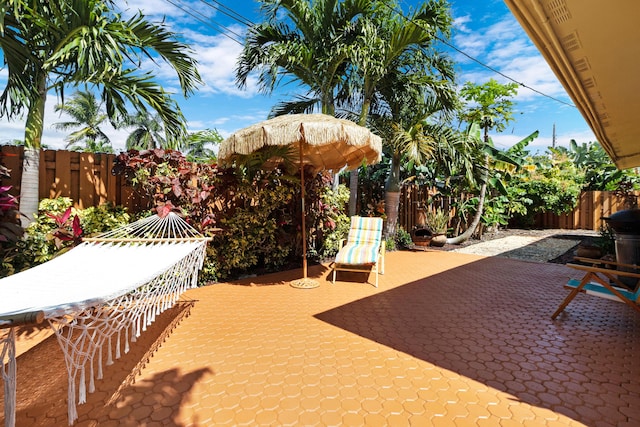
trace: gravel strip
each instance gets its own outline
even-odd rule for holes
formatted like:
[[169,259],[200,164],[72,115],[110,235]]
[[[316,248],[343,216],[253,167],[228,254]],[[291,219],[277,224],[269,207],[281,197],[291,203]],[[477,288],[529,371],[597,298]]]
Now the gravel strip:
[[453,249],[452,252],[481,255],[484,256],[496,256],[530,261],[547,262],[560,256],[566,253],[581,243],[582,238],[578,236],[572,238],[568,236],[560,238],[549,236],[536,236],[514,235],[481,242],[457,249]]

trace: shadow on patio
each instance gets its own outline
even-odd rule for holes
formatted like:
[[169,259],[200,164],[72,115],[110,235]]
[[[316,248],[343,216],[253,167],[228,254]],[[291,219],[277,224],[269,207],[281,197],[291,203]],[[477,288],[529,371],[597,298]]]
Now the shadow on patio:
[[557,412],[590,426],[638,425],[640,418],[640,316],[623,304],[580,294],[554,322],[550,316],[568,292],[561,286],[571,272],[563,266],[516,261],[502,258],[484,258],[320,313],[316,317],[328,323],[514,396],[520,401]]

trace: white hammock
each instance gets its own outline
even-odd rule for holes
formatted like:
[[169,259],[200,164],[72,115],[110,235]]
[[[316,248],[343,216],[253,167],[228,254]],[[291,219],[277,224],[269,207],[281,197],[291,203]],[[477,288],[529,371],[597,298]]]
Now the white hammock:
[[5,387],[5,426],[14,426],[16,397],[15,393],[16,373],[14,319],[46,319],[54,332],[64,353],[69,382],[68,419],[70,425],[77,419],[76,394],[79,403],[86,402],[86,391],[94,392],[94,377],[102,378],[103,350],[106,350],[106,365],[113,364],[113,352],[118,359],[123,345],[125,354],[129,349],[129,341],[133,342],[160,313],[172,307],[184,291],[197,285],[197,274],[203,263],[208,238],[203,237],[175,214],[171,213],[164,218],[153,216],[90,239],[64,254],[36,267],[0,280],[0,327],[11,327],[9,334],[0,341],[0,359]]

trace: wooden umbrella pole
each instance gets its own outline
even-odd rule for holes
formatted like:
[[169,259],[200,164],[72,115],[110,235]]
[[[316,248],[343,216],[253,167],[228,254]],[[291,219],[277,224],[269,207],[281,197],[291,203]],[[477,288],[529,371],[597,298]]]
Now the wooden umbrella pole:
[[303,278],[295,280],[290,283],[291,287],[302,289],[310,289],[318,287],[319,283],[315,280],[308,279],[307,258],[306,219],[305,201],[306,197],[305,172],[304,167],[304,152],[303,148],[304,140],[304,134],[302,133],[299,143],[300,169],[301,186],[301,198],[302,216],[301,220],[302,234],[302,248]]
[[301,187],[302,185],[301,194],[302,220],[301,224],[302,228],[302,239],[303,275],[303,279],[307,279],[307,272],[306,243],[306,225],[305,196],[305,185],[304,174],[305,176],[303,157],[303,142],[302,139],[299,143],[300,169],[301,171]]

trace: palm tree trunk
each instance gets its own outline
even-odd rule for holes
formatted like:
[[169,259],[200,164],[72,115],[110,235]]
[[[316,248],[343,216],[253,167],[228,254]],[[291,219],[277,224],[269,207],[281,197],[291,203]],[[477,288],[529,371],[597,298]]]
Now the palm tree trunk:
[[44,112],[46,97],[45,79],[44,77],[39,80],[39,95],[31,100],[27,117],[25,131],[25,144],[20,191],[20,203],[21,223],[23,227],[28,226],[33,220],[35,212],[37,213],[39,201],[39,164],[41,144],[41,140],[43,132]]
[[387,220],[385,236],[386,238],[390,238],[395,237],[397,231],[397,227],[399,208],[399,201],[401,192],[385,191],[385,209],[387,216]]
[[357,202],[358,188],[358,168],[350,172],[349,180],[349,184],[350,194],[348,211],[350,217],[356,215]]
[[39,166],[40,148],[25,147],[24,152],[24,156],[22,168],[20,199],[19,205],[21,216],[21,224],[24,229],[34,220],[34,214],[38,211],[39,197]]
[[[349,216],[353,216],[356,215],[356,211],[358,194],[358,169],[357,169],[350,172],[350,183],[349,187],[350,191],[349,208]],[[370,106],[371,102],[369,98],[365,97],[362,107],[359,119],[359,125],[365,127]]]
[[400,185],[400,156],[393,154],[390,173],[385,184],[385,212],[387,216],[385,235],[386,238],[395,237],[399,213]]
[[478,205],[477,210],[471,223],[469,227],[461,234],[457,236],[452,238],[448,238],[446,241],[447,244],[458,244],[462,243],[470,238],[474,234],[475,230],[480,222],[483,211],[484,200],[486,196],[487,184],[485,179],[481,186]]
[[[469,227],[460,235],[446,240],[446,244],[459,244],[471,238],[477,227],[480,222],[483,211],[483,208],[486,195],[487,185],[489,170],[489,157],[485,154],[484,161],[484,169],[482,173],[482,183],[479,196],[477,210]],[[484,141],[487,145],[489,140],[488,131],[488,127],[485,127],[484,132]]]

